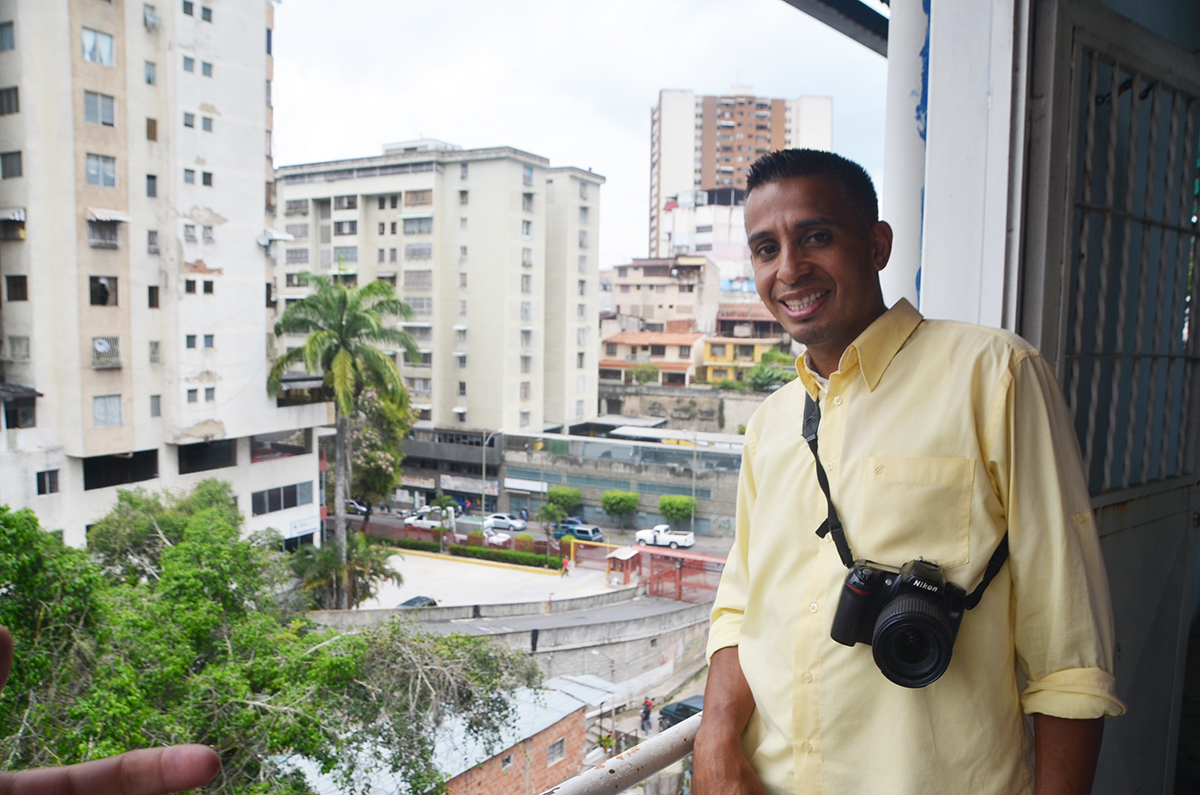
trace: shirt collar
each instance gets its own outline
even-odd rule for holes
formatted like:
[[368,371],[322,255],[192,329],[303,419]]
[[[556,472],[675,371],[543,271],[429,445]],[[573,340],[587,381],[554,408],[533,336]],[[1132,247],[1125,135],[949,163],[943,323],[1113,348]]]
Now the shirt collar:
[[[901,298],[894,306],[878,318],[851,343],[841,357],[838,372],[847,372],[857,363],[870,391],[874,391],[891,361],[924,318],[906,299]],[[797,360],[796,369],[801,382],[812,397],[817,400],[821,390],[817,374],[808,367],[806,354]]]

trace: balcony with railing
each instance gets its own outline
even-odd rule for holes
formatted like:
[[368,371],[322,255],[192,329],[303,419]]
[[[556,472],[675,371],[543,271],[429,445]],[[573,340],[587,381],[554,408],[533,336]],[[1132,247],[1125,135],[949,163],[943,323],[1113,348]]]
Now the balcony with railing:
[[587,769],[580,774],[546,791],[543,795],[597,795],[623,792],[682,759],[692,752],[702,716],[701,712],[628,750],[611,758],[604,763]]
[[92,349],[91,365],[93,369],[120,369],[122,365],[119,349],[119,338],[115,336],[98,336],[92,338],[91,350]]

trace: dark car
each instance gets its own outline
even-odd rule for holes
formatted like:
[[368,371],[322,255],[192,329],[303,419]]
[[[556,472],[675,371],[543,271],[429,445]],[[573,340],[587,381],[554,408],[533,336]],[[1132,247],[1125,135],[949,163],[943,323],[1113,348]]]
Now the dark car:
[[398,608],[423,607],[436,607],[437,603],[433,598],[425,596],[415,596],[398,605]]
[[567,535],[571,535],[580,540],[599,542],[603,542],[604,538],[599,526],[585,524],[582,519],[575,517],[566,517],[554,526],[553,533],[554,537],[560,539]]
[[663,731],[702,711],[704,698],[701,694],[661,707],[658,724],[659,730]]

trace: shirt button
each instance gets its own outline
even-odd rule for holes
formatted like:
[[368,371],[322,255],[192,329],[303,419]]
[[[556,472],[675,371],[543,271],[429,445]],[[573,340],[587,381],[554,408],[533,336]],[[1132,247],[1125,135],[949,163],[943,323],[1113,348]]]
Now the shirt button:
[[805,672],[803,675],[803,681],[806,683],[810,683],[813,681],[813,677],[811,673]]
[[843,401],[841,396],[836,396],[833,401],[835,405],[839,406],[841,405]]
[[834,462],[830,461],[826,462],[825,466],[828,471],[832,471],[834,467]]
[[813,747],[810,743],[806,741],[801,746],[801,750],[806,753],[810,753],[813,751]]
[[818,610],[818,606],[816,602],[810,604],[809,608],[811,613],[816,613]]

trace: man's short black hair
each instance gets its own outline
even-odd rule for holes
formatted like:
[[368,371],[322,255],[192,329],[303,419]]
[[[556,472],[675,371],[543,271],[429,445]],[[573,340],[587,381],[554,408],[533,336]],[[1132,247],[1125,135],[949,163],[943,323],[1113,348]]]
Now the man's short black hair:
[[834,178],[840,185],[866,230],[878,220],[878,205],[877,196],[872,180],[863,167],[853,161],[831,152],[808,149],[784,149],[767,154],[753,162],[747,174],[746,197],[759,186],[794,178],[826,176]]

